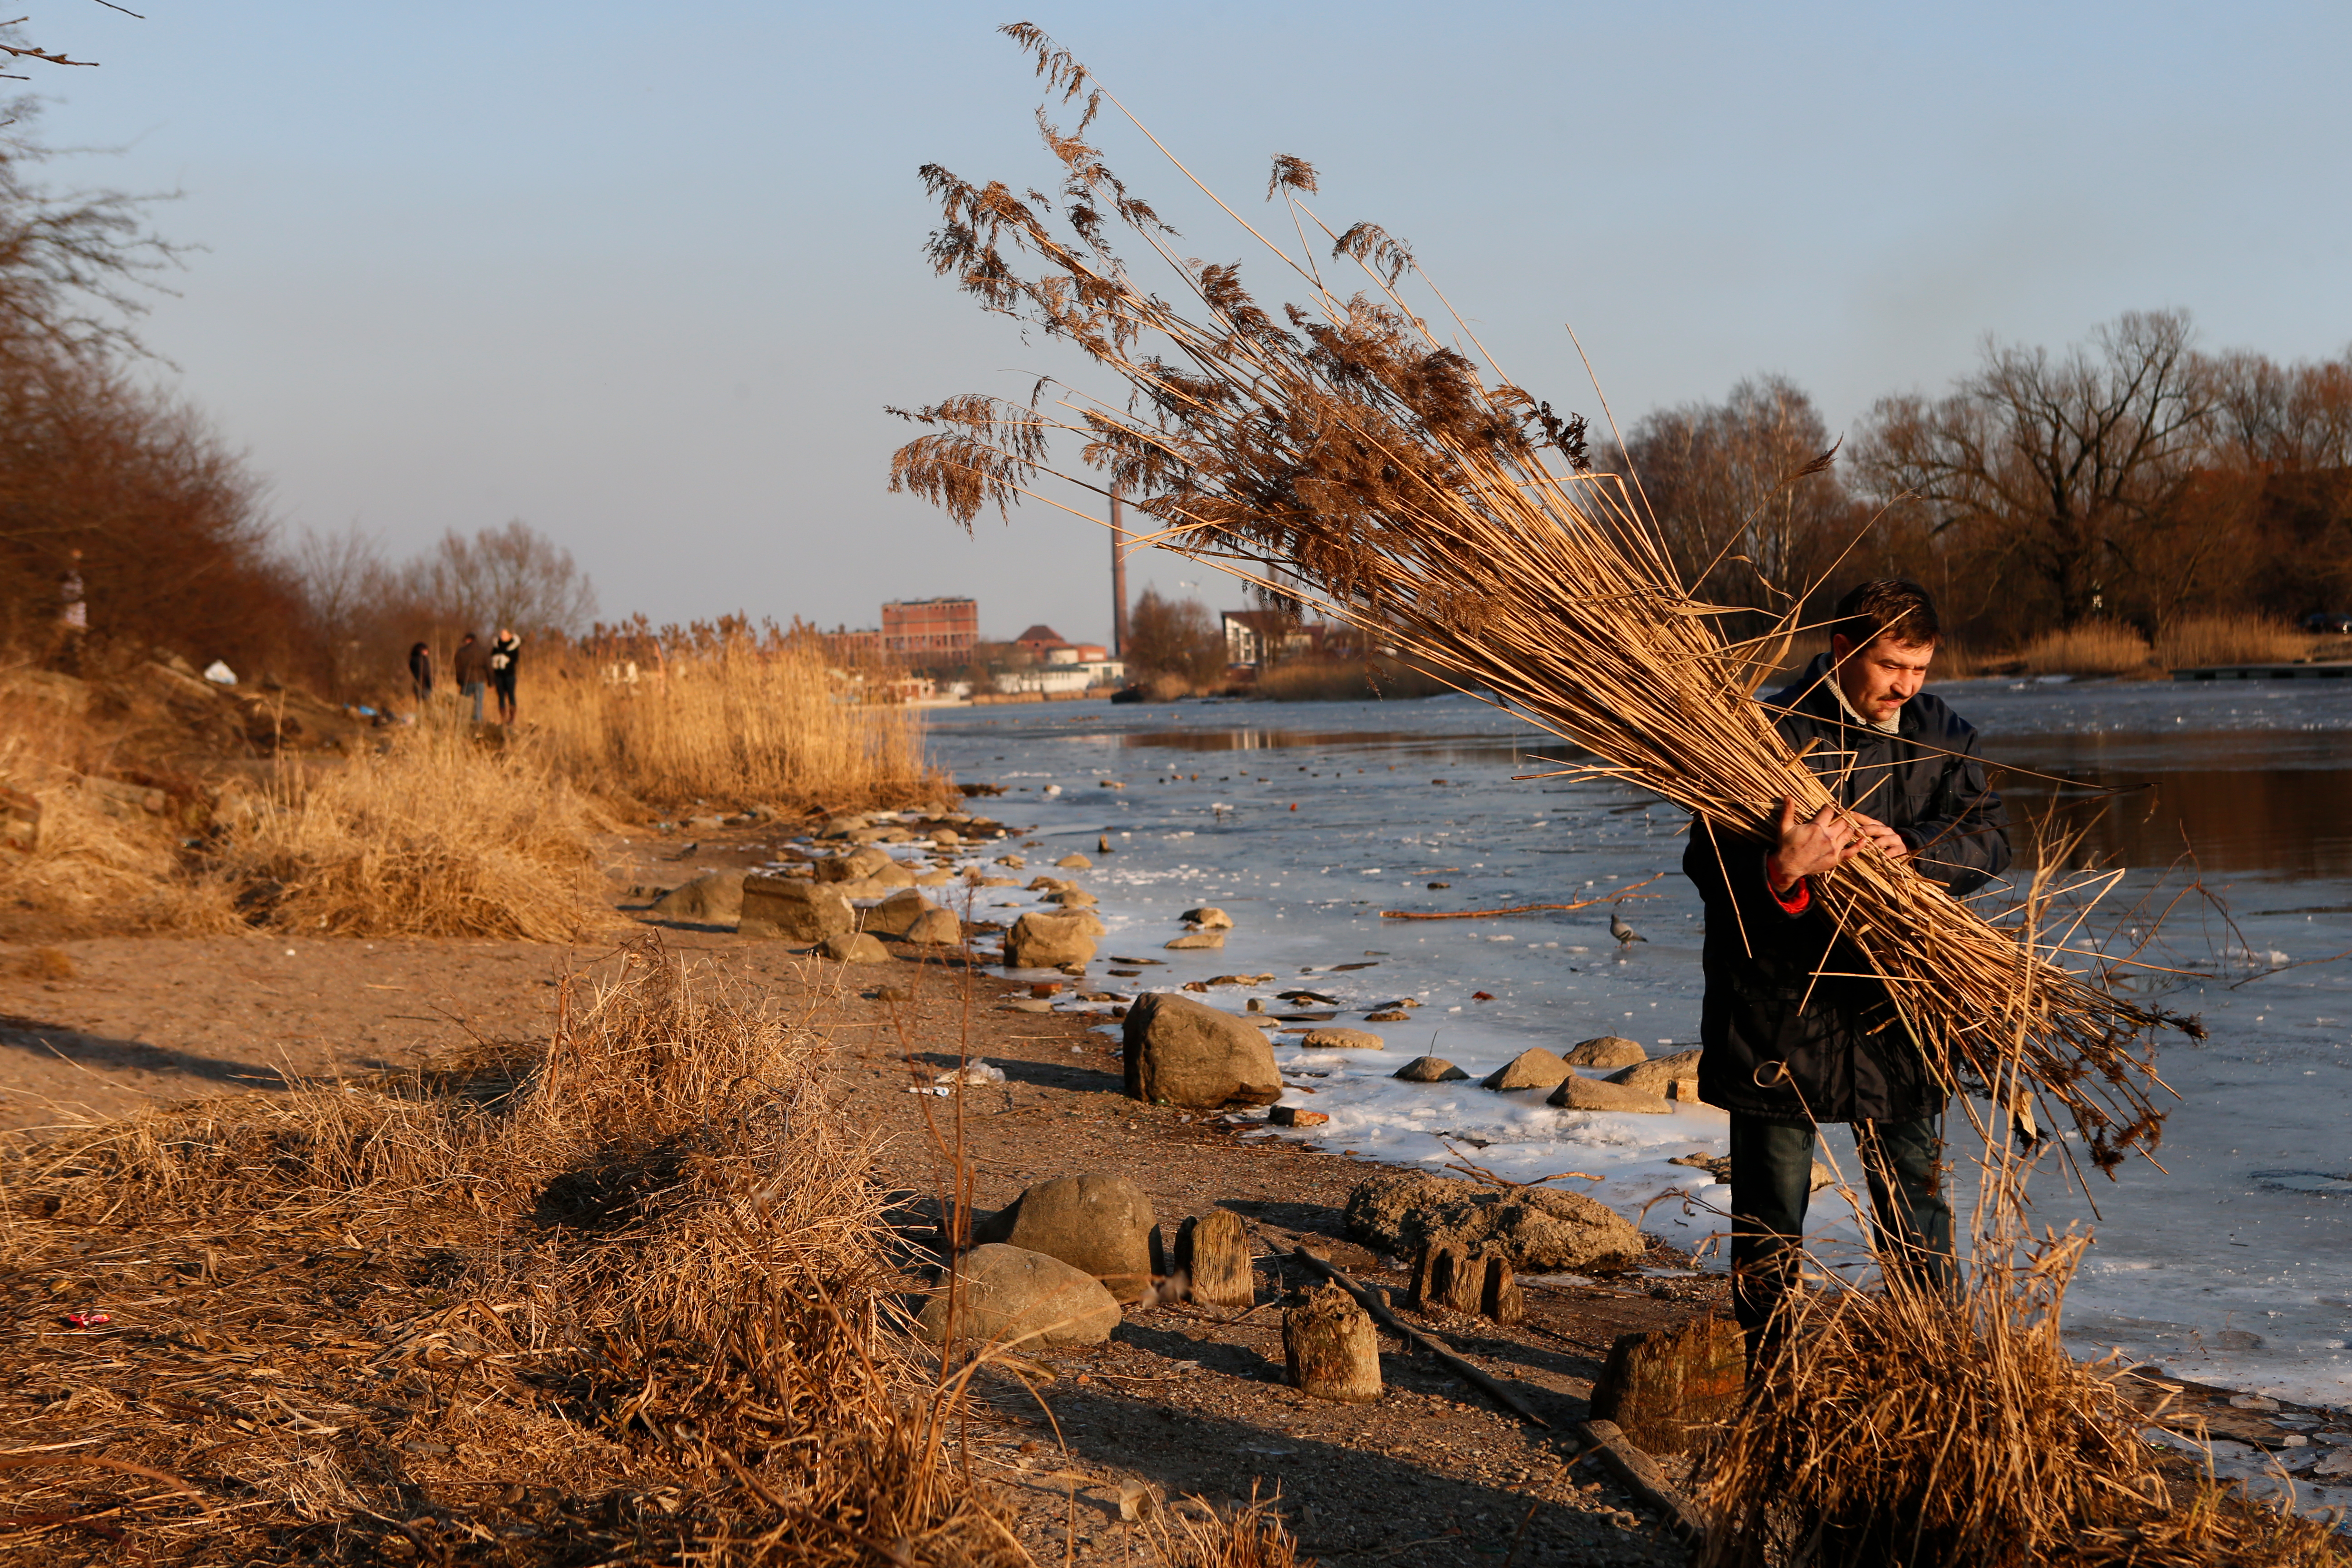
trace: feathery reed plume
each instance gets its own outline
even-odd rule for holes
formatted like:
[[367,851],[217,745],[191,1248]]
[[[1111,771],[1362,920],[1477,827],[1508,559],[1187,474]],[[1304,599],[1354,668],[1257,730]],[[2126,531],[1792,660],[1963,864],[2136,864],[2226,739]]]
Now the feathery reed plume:
[[[1270,184],[1301,240],[1290,252],[1175,166],[1288,269],[1308,302],[1269,311],[1244,286],[1238,263],[1186,259],[1159,212],[1113,173],[1084,134],[1104,103],[1128,113],[1070,54],[1025,23],[1005,29],[1064,100],[1086,105],[1073,130],[1037,114],[1045,147],[1062,170],[1058,198],[926,165],[920,176],[942,213],[926,249],[936,269],[987,308],[1075,346],[1125,386],[1115,399],[1039,380],[1026,402],[972,394],[893,414],[929,427],[894,456],[890,484],[937,502],[966,528],[985,506],[1004,512],[1054,477],[1103,496],[1114,484],[1159,527],[1137,540],[1216,566],[1258,589],[1379,636],[1402,657],[1495,697],[1544,731],[1605,760],[1580,772],[1638,784],[1728,832],[1765,838],[1780,797],[1812,810],[1832,798],[1748,697],[1770,648],[1797,628],[1799,593],[1776,632],[1758,644],[1727,641],[1714,606],[1679,576],[1635,485],[1591,470],[1583,425],[1507,380],[1457,315],[1463,347],[1443,340],[1401,292],[1409,279],[1453,313],[1404,243],[1370,222],[1334,231],[1306,203],[1314,171],[1296,157],[1277,161]],[[2034,1085],[2065,1110],[2103,1169],[2159,1137],[2161,1081],[2136,1043],[2162,1023],[2200,1033],[2195,1023],[2127,1002],[1891,860],[1866,853],[1825,879],[1820,895],[1933,1068],[1955,1087],[1988,1082],[2002,1043],[2021,1037]],[[1110,241],[1114,218],[1180,281],[1191,307],[1143,279]],[[1309,232],[1362,276],[1353,293],[1326,280]],[[1055,460],[1055,437],[1075,437],[1099,481]]]

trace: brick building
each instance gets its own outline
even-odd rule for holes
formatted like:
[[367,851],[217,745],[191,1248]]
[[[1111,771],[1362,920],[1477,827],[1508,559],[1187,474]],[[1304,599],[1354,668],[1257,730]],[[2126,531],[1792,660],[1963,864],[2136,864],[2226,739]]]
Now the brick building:
[[923,600],[885,603],[881,608],[881,647],[889,654],[919,661],[942,656],[958,657],[968,655],[980,637],[976,601],[969,597],[940,597]]

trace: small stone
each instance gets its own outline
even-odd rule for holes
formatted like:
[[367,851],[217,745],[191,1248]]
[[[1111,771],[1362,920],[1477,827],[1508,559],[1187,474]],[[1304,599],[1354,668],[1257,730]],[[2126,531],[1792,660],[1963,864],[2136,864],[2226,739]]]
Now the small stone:
[[1366,1014],[1366,1022],[1398,1022],[1410,1021],[1411,1014],[1397,1010],[1384,1010]]
[[1074,852],[1053,862],[1057,868],[1084,869],[1091,868],[1093,863],[1087,857],[1080,853]]
[[1421,1056],[1408,1062],[1391,1076],[1403,1081],[1430,1083],[1468,1080],[1469,1075],[1450,1061],[1434,1056]]
[[1620,1068],[1642,1063],[1647,1059],[1647,1052],[1639,1043],[1622,1037],[1604,1036],[1580,1042],[1562,1058],[1571,1067]]
[[1580,1110],[1666,1115],[1672,1108],[1668,1101],[1657,1094],[1609,1080],[1594,1080],[1571,1073],[1559,1084],[1545,1103],[1555,1107]]
[[872,999],[886,1003],[911,1003],[914,999],[912,991],[907,988],[885,985],[877,988],[868,994]]
[[1533,1047],[1521,1053],[1511,1061],[1481,1081],[1481,1087],[1491,1090],[1510,1091],[1530,1089],[1550,1089],[1571,1075],[1571,1069],[1559,1055],[1542,1047]]
[[1018,855],[1009,854],[996,858],[992,863],[1001,866],[1006,867],[1016,871],[1025,868],[1025,859]]
[[1234,922],[1226,911],[1218,907],[1205,906],[1186,910],[1179,918],[1183,921],[1204,929],[1228,930],[1233,928]]
[[825,957],[845,963],[873,963],[892,962],[889,952],[875,936],[863,932],[837,934],[827,938],[820,946]]
[[1045,901],[1068,908],[1095,906],[1098,901],[1096,895],[1084,889],[1073,888],[1064,888],[1045,895]]
[[1341,1027],[1323,1027],[1307,1030],[1298,1042],[1302,1047],[1311,1049],[1348,1049],[1376,1050],[1384,1049],[1385,1043],[1381,1037],[1370,1031]]
[[1166,950],[1184,951],[1202,950],[1222,950],[1224,943],[1224,936],[1222,931],[1198,931],[1181,935],[1164,944]]
[[653,906],[651,912],[665,919],[700,922],[736,920],[740,915],[746,873],[740,871],[713,872],[698,878],[662,896]]
[[1311,1127],[1327,1124],[1331,1119],[1329,1115],[1292,1106],[1277,1105],[1270,1109],[1268,1120],[1271,1124],[1280,1126]]

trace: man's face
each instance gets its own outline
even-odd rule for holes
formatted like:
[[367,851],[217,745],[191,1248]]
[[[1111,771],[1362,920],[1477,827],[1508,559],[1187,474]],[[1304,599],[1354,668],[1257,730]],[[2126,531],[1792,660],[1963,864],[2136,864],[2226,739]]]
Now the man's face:
[[1920,690],[1935,650],[1935,644],[1908,644],[1883,635],[1857,652],[1846,637],[1832,635],[1832,652],[1840,685],[1849,703],[1864,718],[1881,724],[1892,719],[1902,705]]

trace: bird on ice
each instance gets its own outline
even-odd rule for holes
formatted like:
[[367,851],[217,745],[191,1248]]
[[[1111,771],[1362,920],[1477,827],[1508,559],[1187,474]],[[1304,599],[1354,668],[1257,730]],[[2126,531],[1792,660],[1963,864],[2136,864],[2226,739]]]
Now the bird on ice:
[[1612,908],[1609,928],[1611,935],[1623,947],[1636,942],[1646,942],[1646,938],[1622,921],[1621,912]]

